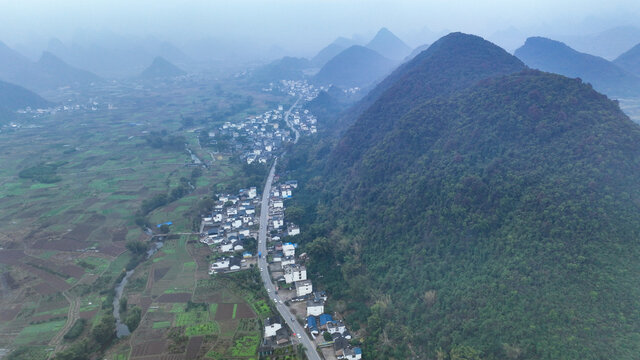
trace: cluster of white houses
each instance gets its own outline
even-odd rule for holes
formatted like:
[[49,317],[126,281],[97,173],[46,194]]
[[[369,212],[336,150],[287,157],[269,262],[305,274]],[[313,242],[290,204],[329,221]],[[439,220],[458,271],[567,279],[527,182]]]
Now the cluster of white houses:
[[[314,339],[319,335],[325,332],[331,335],[336,357],[340,359],[358,360],[362,358],[362,352],[360,348],[350,346],[349,341],[352,337],[342,320],[334,320],[331,315],[325,313],[325,303],[327,299],[326,293],[322,291],[314,291],[312,282],[307,277],[307,271],[303,261],[307,258],[306,253],[296,257],[296,244],[290,241],[291,237],[300,233],[300,227],[285,221],[285,199],[292,197],[293,190],[298,186],[297,181],[287,181],[273,185],[270,196],[269,219],[269,227],[271,231],[270,242],[268,248],[271,265],[282,270],[282,274],[274,279],[279,283],[278,289],[292,289],[290,302],[304,302],[306,306],[306,322],[305,327]],[[269,325],[265,325],[265,340],[271,336],[270,344],[278,343],[273,329],[279,326],[270,321]]]
[[[216,252],[227,255],[210,264],[209,270],[210,274],[221,272],[240,270],[245,258],[250,258],[254,255],[245,251],[244,240],[251,237],[255,238],[257,221],[256,208],[259,202],[255,186],[248,189],[241,189],[237,195],[223,194],[218,194],[218,199],[210,216],[203,217],[200,242],[210,246]],[[242,253],[241,257],[230,255]]]
[[324,86],[316,87],[305,80],[281,80],[281,81],[269,84],[269,86],[262,89],[265,92],[271,92],[275,90],[286,93],[293,97],[299,97],[306,101],[310,101],[317,97],[320,91],[327,90]]

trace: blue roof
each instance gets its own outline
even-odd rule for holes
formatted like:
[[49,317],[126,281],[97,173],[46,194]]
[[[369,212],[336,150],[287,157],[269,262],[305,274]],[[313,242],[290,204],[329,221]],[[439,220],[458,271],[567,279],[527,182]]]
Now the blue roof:
[[172,225],[172,222],[165,222],[167,223],[158,224],[157,227],[159,228],[163,225]]
[[317,326],[316,320],[314,316],[309,316],[307,319],[307,324],[310,329],[314,329],[318,327]]
[[357,354],[362,354],[362,352],[361,348],[357,347],[354,348],[354,353]]
[[331,316],[332,315],[326,314],[321,314],[319,317],[320,324],[321,326],[324,325],[328,322],[334,321],[333,320]]

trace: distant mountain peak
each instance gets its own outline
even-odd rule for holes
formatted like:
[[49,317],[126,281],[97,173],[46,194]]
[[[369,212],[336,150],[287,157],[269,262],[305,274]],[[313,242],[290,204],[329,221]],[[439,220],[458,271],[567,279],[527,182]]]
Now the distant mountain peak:
[[153,61],[152,64],[143,71],[140,76],[142,78],[148,79],[168,77],[172,77],[181,76],[186,74],[186,72],[162,57],[160,56],[156,56]]
[[347,88],[354,87],[363,87],[374,83],[390,72],[397,63],[369,48],[357,45],[353,45],[338,54],[325,64],[315,77],[315,82],[322,84],[332,84]]
[[366,46],[366,47],[375,51],[386,57],[399,60],[404,58],[411,53],[412,49],[388,29],[383,26],[377,33],[371,41]]

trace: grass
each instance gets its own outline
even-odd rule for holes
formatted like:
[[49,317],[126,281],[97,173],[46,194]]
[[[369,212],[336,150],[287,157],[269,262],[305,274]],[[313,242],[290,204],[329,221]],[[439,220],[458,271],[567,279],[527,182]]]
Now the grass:
[[171,305],[173,306],[172,307],[170,311],[172,313],[181,313],[185,311],[185,305],[181,303],[175,303]]
[[207,322],[207,323],[190,326],[187,327],[185,331],[185,336],[189,336],[211,335],[219,332],[219,325],[215,322]]
[[203,311],[190,311],[176,314],[174,321],[174,327],[186,326],[190,326],[189,325],[202,323],[208,321],[208,314]]
[[152,326],[153,329],[159,329],[171,327],[171,322],[169,321],[157,321],[159,322],[154,322]]
[[15,345],[38,344],[47,343],[65,324],[67,320],[57,320],[39,324],[29,325],[20,332],[14,341]]
[[252,334],[248,335],[244,335],[235,339],[232,347],[228,351],[228,355],[235,357],[244,357],[255,356],[258,347],[260,342],[260,334]]
[[76,264],[85,268],[92,273],[99,274],[106,270],[109,266],[110,262],[108,260],[101,257],[92,256],[89,256],[76,260]]
[[232,319],[235,319],[236,318],[237,304],[234,304],[233,310],[232,313]]
[[214,303],[209,305],[209,310],[210,318],[213,319],[214,319],[216,314],[218,305],[217,303]]

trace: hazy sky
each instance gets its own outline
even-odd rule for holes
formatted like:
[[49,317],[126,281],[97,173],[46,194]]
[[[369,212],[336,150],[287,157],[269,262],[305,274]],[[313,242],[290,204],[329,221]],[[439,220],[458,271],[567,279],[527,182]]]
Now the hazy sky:
[[351,36],[357,34],[368,36],[382,26],[386,26],[414,47],[426,41],[421,38],[426,36],[425,27],[433,31],[458,30],[486,36],[513,26],[523,31],[560,33],[599,31],[607,27],[640,23],[640,0],[437,0],[415,1],[401,0],[185,0],[0,0],[0,40],[12,44],[39,38],[57,37],[68,42],[78,30],[112,31],[119,34],[155,35],[178,43],[185,38],[216,37],[251,38],[300,52],[309,52],[341,35]]

